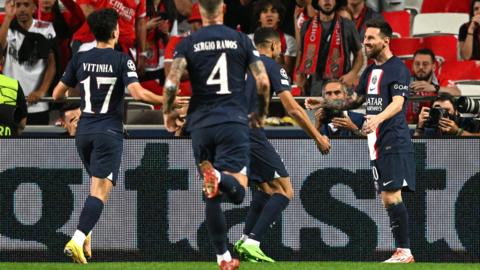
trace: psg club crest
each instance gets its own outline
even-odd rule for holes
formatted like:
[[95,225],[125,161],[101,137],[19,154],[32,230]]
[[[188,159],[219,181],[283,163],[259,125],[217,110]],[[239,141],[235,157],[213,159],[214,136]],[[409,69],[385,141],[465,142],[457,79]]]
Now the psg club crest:
[[372,84],[376,84],[377,80],[377,76],[375,74],[372,78]]

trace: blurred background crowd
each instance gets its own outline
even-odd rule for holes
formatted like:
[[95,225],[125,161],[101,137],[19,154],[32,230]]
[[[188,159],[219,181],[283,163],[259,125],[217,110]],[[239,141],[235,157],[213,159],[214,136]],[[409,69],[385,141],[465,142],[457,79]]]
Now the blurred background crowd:
[[[358,84],[360,74],[368,64],[362,44],[366,21],[372,18],[383,17],[392,27],[395,34],[389,45],[394,54],[402,59],[411,71],[411,97],[407,109],[407,117],[414,135],[437,134],[461,135],[479,132],[477,117],[480,109],[480,0],[225,0],[226,8],[225,25],[250,35],[259,27],[272,27],[277,30],[281,38],[282,53],[277,60],[285,69],[293,84],[292,92],[293,96],[319,96],[341,99]],[[49,102],[52,90],[63,73],[72,54],[94,47],[96,43],[84,19],[93,11],[105,7],[113,7],[119,14],[120,37],[117,49],[126,52],[134,59],[141,84],[154,93],[162,94],[164,79],[169,70],[176,45],[186,36],[202,27],[198,4],[193,0],[1,0],[0,21],[1,73],[19,81],[16,102],[27,104],[14,112],[16,121],[26,120],[26,125],[53,125],[74,126],[79,116],[78,101],[59,104]],[[324,133],[346,135],[363,124],[362,116],[343,112],[316,114],[317,126]],[[125,120],[127,124],[162,124],[160,108],[128,101],[126,105]],[[279,107],[272,105],[270,125],[295,125]],[[5,108],[8,85],[8,77],[0,77],[0,115],[13,113]],[[192,95],[187,75],[181,82],[179,96]],[[465,120],[464,114],[471,114],[471,120]],[[348,119],[340,124],[337,118]],[[71,91],[70,96],[79,95]]]

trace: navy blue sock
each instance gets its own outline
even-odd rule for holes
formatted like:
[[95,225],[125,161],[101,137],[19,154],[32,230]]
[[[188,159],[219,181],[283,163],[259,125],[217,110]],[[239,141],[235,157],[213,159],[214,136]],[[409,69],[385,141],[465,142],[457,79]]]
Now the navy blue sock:
[[245,224],[243,232],[244,235],[249,235],[255,225],[263,210],[263,209],[270,198],[271,196],[267,194],[262,191],[255,191],[253,194],[251,203],[250,204],[246,218]]
[[261,214],[256,223],[254,227],[248,237],[261,242],[262,238],[268,227],[278,220],[281,215],[282,211],[287,207],[290,201],[287,197],[281,194],[275,193],[271,197],[268,201],[263,209]]
[[227,228],[225,218],[221,208],[221,196],[217,196],[211,199],[205,198],[206,205],[205,212],[206,220],[209,236],[215,248],[216,254],[224,254],[227,250],[227,243],[226,238]]
[[242,203],[245,196],[245,190],[243,186],[236,180],[236,178],[231,175],[223,173],[221,173],[221,180],[219,184],[219,189],[229,198],[230,202],[234,203],[235,204],[240,204]]
[[84,233],[86,235],[92,230],[100,218],[102,212],[104,207],[104,203],[99,198],[92,196],[88,196],[86,200],[80,216],[79,223],[77,229]]
[[410,246],[409,234],[408,221],[408,213],[406,208],[403,202],[393,205],[387,208],[387,211],[390,218],[390,225],[396,244],[396,248],[409,248]]

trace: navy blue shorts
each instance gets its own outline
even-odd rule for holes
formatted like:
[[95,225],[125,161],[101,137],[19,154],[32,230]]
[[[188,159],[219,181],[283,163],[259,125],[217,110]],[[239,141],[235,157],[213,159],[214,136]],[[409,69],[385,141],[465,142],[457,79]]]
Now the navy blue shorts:
[[217,170],[222,171],[226,171],[234,173],[243,172],[245,175],[249,162],[249,128],[245,125],[237,123],[225,123],[220,125],[210,126],[205,128],[195,129],[190,132],[192,140],[192,146],[197,166],[203,161],[206,160],[210,161]]
[[263,129],[250,129],[250,169],[249,180],[259,183],[268,182],[281,177],[288,177],[289,175],[281,158],[275,149],[268,140]]
[[77,151],[90,177],[107,178],[111,180],[114,186],[118,178],[123,149],[123,137],[119,136],[114,136],[102,133],[98,133],[96,134],[77,134],[75,139],[76,143]]
[[375,186],[379,194],[382,191],[394,191],[402,189],[404,191],[415,191],[415,166],[414,153],[392,153],[390,154],[382,155],[376,160],[371,161],[373,175],[375,182]]

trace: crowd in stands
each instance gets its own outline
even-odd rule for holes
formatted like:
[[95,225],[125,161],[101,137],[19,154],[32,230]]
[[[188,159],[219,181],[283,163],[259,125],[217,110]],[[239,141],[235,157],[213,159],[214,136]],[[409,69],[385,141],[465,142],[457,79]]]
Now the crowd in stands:
[[[273,27],[281,37],[282,52],[277,61],[285,68],[294,85],[293,94],[303,96],[325,96],[325,82],[335,81],[329,88],[336,89],[353,88],[357,85],[361,72],[368,64],[362,44],[366,23],[369,19],[381,17],[391,23],[396,37],[391,42],[392,52],[406,62],[412,73],[411,96],[430,97],[429,101],[409,101],[407,117],[410,123],[422,124],[425,107],[430,107],[434,98],[443,93],[455,96],[466,95],[480,95],[480,6],[480,0],[442,0],[442,5],[432,0],[403,1],[373,0],[224,0],[226,7],[225,24],[254,38],[252,33],[259,27]],[[106,7],[113,7],[119,14],[120,37],[117,49],[129,54],[134,59],[142,86],[157,94],[162,94],[165,77],[169,70],[175,47],[184,36],[201,28],[201,19],[198,4],[193,0],[5,0],[0,29],[0,44],[2,51],[1,69],[4,75],[18,80],[28,105],[27,125],[45,125],[55,123],[64,123],[65,113],[58,115],[59,105],[41,101],[42,97],[48,97],[73,54],[95,47],[95,42],[85,19],[92,11]],[[418,34],[413,30],[418,18],[433,13],[443,14],[447,18],[452,14],[461,14],[465,20],[458,24],[456,33],[439,33],[435,30]],[[179,88],[179,96],[190,96],[191,91],[186,74]],[[350,120],[348,133],[356,133],[355,125]],[[320,123],[318,127],[328,132],[337,131],[328,127]],[[454,24],[447,20],[437,24]],[[478,88],[467,87],[470,83]],[[73,89],[69,95],[76,96]]]

